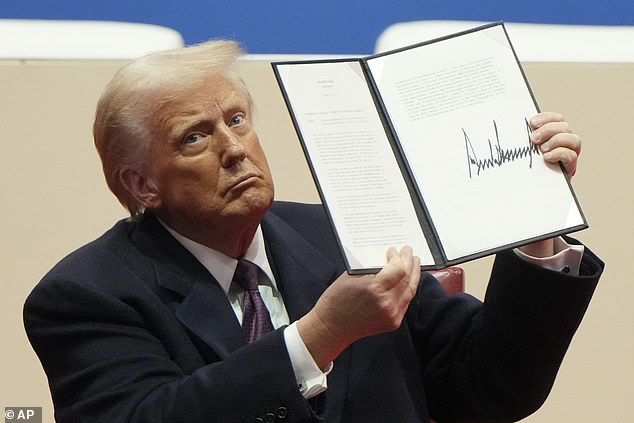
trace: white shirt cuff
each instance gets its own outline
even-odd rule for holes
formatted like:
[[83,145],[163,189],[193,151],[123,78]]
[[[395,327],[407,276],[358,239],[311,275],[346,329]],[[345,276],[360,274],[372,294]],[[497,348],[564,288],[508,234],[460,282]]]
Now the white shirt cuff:
[[578,276],[581,263],[584,251],[584,246],[568,244],[561,236],[554,239],[554,250],[555,254],[549,257],[535,257],[527,254],[516,248],[514,250],[517,255],[525,260],[541,266],[549,270],[560,271],[574,276]]
[[300,393],[307,399],[309,399],[323,392],[327,389],[327,376],[333,368],[332,362],[324,372],[318,367],[304,343],[297,329],[295,321],[284,329],[284,336],[287,349],[288,350],[292,366]]

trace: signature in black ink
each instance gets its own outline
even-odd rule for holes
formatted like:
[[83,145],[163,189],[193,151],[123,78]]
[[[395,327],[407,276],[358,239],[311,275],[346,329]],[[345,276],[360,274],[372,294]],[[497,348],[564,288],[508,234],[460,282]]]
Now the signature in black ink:
[[477,156],[475,152],[469,136],[464,128],[462,130],[464,135],[469,174],[469,178],[473,178],[474,169],[477,177],[483,170],[496,167],[500,167],[505,164],[510,163],[528,157],[529,164],[529,168],[532,168],[533,160],[533,155],[540,155],[539,147],[530,142],[530,135],[532,131],[527,120],[525,120],[527,133],[528,145],[524,147],[520,147],[509,149],[504,149],[501,145],[497,124],[493,119],[493,124],[495,132],[495,145],[493,145],[491,139],[488,139],[489,153],[489,157],[481,159]]

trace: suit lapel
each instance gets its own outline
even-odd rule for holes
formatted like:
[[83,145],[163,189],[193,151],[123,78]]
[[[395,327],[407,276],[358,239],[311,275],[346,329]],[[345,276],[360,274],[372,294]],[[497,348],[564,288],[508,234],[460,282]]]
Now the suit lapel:
[[222,359],[245,344],[239,323],[224,292],[218,283],[194,256],[169,234],[152,215],[142,217],[137,229],[132,236],[133,241],[144,253],[152,259],[156,282],[159,287],[177,294],[182,300],[171,307],[179,320],[188,330],[211,348]]
[[176,310],[176,316],[191,332],[197,336],[216,352],[222,360],[234,351],[246,344],[240,325],[230,305],[224,292],[215,280],[197,280],[193,285],[191,291]]
[[267,249],[267,255],[291,321],[296,320],[304,315],[313,307],[317,300],[330,283],[336,278],[338,270],[335,265],[320,253],[292,228],[274,214],[268,212],[262,223],[262,227]]
[[[268,213],[261,224],[266,241],[267,255],[286,306],[291,321],[295,321],[308,312],[315,304],[325,289],[339,276],[341,269],[308,242],[292,228],[273,213]],[[319,409],[325,404],[326,410],[325,420],[341,421],[344,411],[344,401],[347,395],[348,380],[350,372],[350,349],[346,349],[338,358],[333,371],[328,377],[328,389],[326,393],[313,399],[313,406]],[[335,244],[328,248],[336,248]]]

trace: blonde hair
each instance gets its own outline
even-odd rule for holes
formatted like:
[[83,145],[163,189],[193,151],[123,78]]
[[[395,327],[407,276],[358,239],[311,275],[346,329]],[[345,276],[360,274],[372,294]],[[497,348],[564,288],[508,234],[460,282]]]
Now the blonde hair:
[[235,71],[233,64],[244,53],[237,42],[224,40],[213,40],[207,42],[183,48],[158,52],[139,58],[120,69],[106,87],[97,105],[93,129],[94,142],[102,162],[103,171],[109,188],[121,203],[134,215],[142,212],[143,208],[121,182],[120,173],[123,169],[140,166],[144,159],[150,142],[155,110],[176,98],[183,93],[207,82],[214,77],[220,76],[226,79],[241,91],[252,107],[252,101],[245,84]]

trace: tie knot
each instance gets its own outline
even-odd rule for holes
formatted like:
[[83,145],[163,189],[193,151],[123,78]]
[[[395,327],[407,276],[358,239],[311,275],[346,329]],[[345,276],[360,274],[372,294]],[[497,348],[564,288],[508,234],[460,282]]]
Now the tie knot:
[[249,261],[244,259],[240,259],[237,264],[237,266],[233,278],[233,282],[239,285],[244,291],[251,290],[258,290],[258,267],[253,263]]

